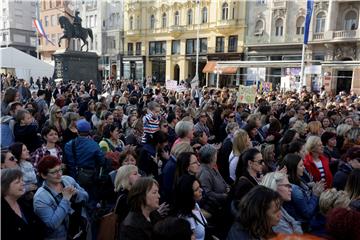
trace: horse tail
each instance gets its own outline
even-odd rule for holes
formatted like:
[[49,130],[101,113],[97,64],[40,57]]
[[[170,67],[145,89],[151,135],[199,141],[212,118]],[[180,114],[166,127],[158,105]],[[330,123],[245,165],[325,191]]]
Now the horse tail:
[[89,27],[87,30],[90,38],[91,40],[92,42],[93,40],[93,33],[91,29]]

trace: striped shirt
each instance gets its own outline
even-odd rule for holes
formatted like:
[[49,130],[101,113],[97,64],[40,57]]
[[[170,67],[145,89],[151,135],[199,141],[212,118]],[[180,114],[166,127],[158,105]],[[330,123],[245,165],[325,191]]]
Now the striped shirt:
[[147,142],[147,138],[153,134],[157,131],[160,130],[160,125],[159,127],[160,121],[160,116],[154,117],[153,113],[150,112],[150,113],[144,116],[143,119],[143,128],[144,134],[142,139],[142,143],[146,143]]
[[323,165],[321,161],[314,161],[314,162],[320,173],[321,179],[324,180],[325,180],[325,173]]

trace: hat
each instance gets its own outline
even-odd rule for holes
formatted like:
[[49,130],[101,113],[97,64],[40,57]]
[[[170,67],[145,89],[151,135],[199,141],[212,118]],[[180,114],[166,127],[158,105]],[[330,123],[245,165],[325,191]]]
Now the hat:
[[324,132],[321,136],[321,140],[324,146],[325,145],[326,145],[330,139],[334,138],[335,136],[336,138],[336,134],[335,133],[326,131],[327,132]]
[[82,120],[78,120],[76,123],[76,126],[79,132],[89,132],[91,129],[90,123],[84,119],[80,119]]

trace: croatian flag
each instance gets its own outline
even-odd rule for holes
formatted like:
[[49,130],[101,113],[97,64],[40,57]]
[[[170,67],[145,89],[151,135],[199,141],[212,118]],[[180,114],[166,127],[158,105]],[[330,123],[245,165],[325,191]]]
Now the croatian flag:
[[313,0],[307,0],[307,11],[305,23],[304,41],[304,44],[306,44],[308,43],[309,29],[311,21],[312,14],[313,8],[313,2],[314,4]]
[[49,40],[42,25],[41,21],[40,21],[37,19],[35,19],[34,22],[34,24],[39,34],[44,37],[44,38],[54,46],[55,46],[55,44]]

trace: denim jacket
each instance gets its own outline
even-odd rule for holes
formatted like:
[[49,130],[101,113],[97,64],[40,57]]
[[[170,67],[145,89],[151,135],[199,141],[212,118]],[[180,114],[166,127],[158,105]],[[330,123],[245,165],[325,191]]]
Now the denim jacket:
[[[44,181],[43,186],[38,189],[34,196],[34,202],[33,202],[35,214],[41,219],[47,228],[47,231],[45,239],[66,239],[67,235],[67,231],[69,218],[69,214],[72,214],[74,210],[71,207],[71,202],[64,198],[60,198],[58,193],[56,192],[48,186],[46,181]],[[78,192],[75,196],[75,202],[88,201],[88,195],[86,191],[76,183],[74,179],[68,176],[62,176],[62,182],[66,188],[68,186],[74,186]],[[44,185],[48,187],[52,193],[52,196],[44,187]],[[83,208],[82,214],[86,219],[86,214]],[[58,205],[53,195],[59,200],[60,200]]]

